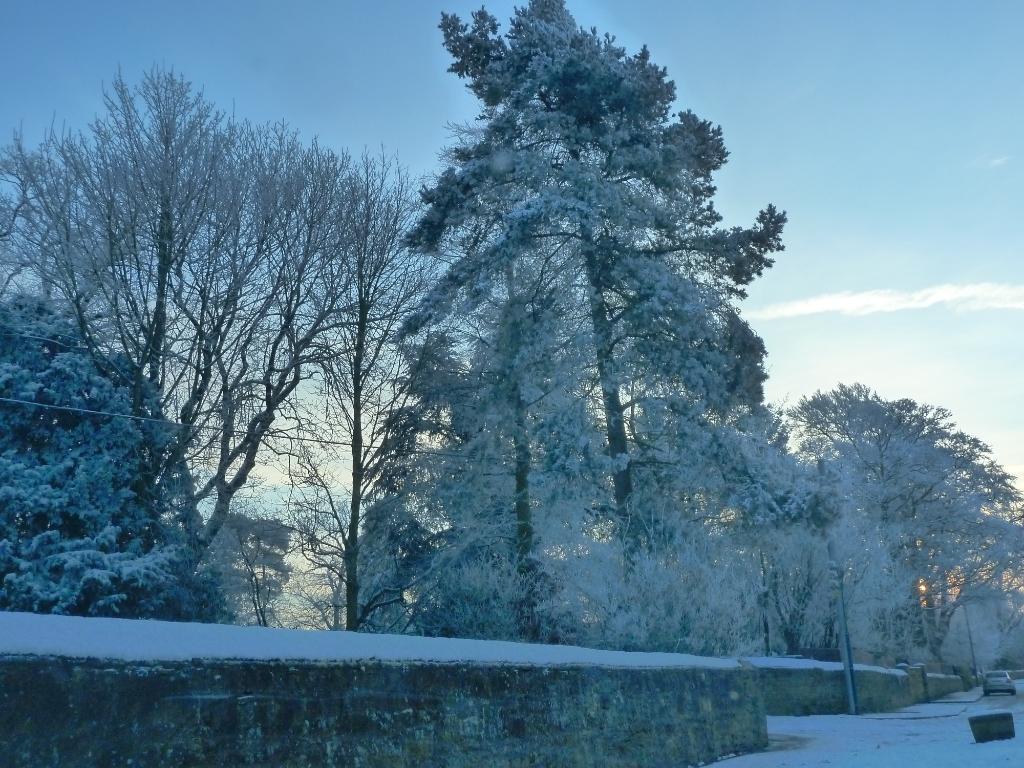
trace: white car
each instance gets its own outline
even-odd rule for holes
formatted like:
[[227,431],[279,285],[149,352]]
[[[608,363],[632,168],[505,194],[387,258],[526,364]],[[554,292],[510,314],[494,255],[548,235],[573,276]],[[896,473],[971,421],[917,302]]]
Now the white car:
[[1016,687],[1014,681],[1008,672],[1004,671],[991,671],[985,673],[983,683],[983,695],[988,695],[996,693],[1005,693],[1011,695],[1016,695]]

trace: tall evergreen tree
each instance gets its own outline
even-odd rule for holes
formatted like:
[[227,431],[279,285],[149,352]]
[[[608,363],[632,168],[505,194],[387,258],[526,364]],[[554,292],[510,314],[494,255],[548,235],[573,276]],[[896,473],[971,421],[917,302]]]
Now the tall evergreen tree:
[[[638,512],[666,494],[658,482],[678,473],[680,463],[702,463],[693,453],[718,450],[707,436],[742,410],[758,406],[762,398],[764,345],[738,314],[735,304],[749,283],[771,265],[770,253],[779,250],[785,215],[768,205],[751,228],[725,228],[714,207],[712,175],[727,159],[720,129],[686,111],[672,115],[676,92],[664,69],[653,64],[646,48],[631,56],[610,37],[579,28],[561,0],[534,0],[514,15],[507,34],[500,34],[497,19],[481,8],[468,23],[445,13],[441,25],[453,72],[465,81],[483,105],[478,124],[466,129],[449,155],[451,165],[424,194],[427,210],[410,237],[413,244],[451,262],[423,317],[448,317],[460,296],[474,300],[511,274],[542,274],[557,287],[562,318],[580,324],[564,333],[584,354],[591,395],[605,438],[606,507],[617,519],[621,534],[635,545],[651,537]],[[636,488],[651,488],[640,504]]]

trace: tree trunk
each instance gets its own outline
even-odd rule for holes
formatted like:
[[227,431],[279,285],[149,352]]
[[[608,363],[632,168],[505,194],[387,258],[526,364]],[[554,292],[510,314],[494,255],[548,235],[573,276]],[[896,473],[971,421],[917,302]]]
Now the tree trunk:
[[[346,577],[345,584],[345,630],[350,631],[357,631],[360,625],[359,602],[359,579],[357,559],[357,550],[349,548],[345,551],[344,564]],[[357,511],[354,515],[358,515]]]
[[762,580],[762,624],[764,652],[765,656],[771,656],[771,651],[770,625],[768,611],[769,592],[768,581],[768,571],[766,559],[763,550],[759,552]]
[[148,357],[148,377],[151,384],[162,396],[163,355],[167,352],[165,348],[167,331],[167,306],[170,274],[174,256],[174,231],[170,201],[166,200],[161,203],[160,218],[160,231],[157,255],[157,282],[153,322],[146,353]]
[[590,301],[590,311],[595,343],[596,359],[602,395],[602,402],[605,419],[607,446],[607,453],[617,466],[612,475],[615,510],[627,543],[631,547],[639,543],[640,533],[631,514],[629,504],[633,486],[623,408],[617,381],[613,373],[612,351],[614,344],[613,328],[602,293],[603,287],[595,256],[588,255],[586,265],[591,288]]
[[532,641],[539,639],[539,626],[537,614],[537,568],[533,557],[534,539],[529,483],[529,475],[532,459],[526,422],[526,411],[517,380],[514,398],[515,416],[513,441],[515,458],[515,500],[517,572],[522,582],[524,590],[519,608],[519,621],[525,640]]
[[352,484],[348,530],[345,540],[344,566],[345,570],[345,629],[351,631],[358,631],[360,624],[359,597],[360,588],[358,562],[363,477],[362,456],[363,445],[362,432],[359,420],[361,416],[361,403],[357,388],[353,403],[352,459],[353,463],[351,476]]
[[527,420],[527,408],[522,396],[522,372],[515,363],[522,347],[522,334],[526,318],[521,301],[514,295],[515,277],[512,268],[508,267],[505,275],[509,294],[505,317],[508,345],[506,353],[505,380],[508,400],[513,414],[512,425],[512,437],[514,456],[514,513],[516,524],[515,549],[517,572],[524,590],[517,606],[518,621],[524,640],[535,641],[540,637],[537,613],[537,570],[534,558],[534,537],[529,480],[532,458]]
[[361,512],[364,475],[364,438],[362,424],[363,402],[363,370],[369,309],[365,301],[360,301],[351,373],[352,371],[351,490],[350,515],[344,555],[346,604],[346,630],[357,631],[361,621],[359,599],[360,584],[359,579],[358,558],[360,539]]

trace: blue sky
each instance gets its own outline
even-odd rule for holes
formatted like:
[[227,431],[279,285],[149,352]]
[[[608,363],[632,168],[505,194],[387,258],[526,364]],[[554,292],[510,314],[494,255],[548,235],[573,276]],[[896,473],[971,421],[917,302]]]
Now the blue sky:
[[[1016,2],[874,1],[850,3],[735,0],[569,0],[579,23],[611,32],[631,50],[646,42],[679,86],[680,105],[722,124],[732,160],[719,177],[720,207],[729,223],[748,223],[761,205],[772,201],[790,213],[786,250],[773,270],[752,289],[747,312],[770,348],[770,398],[790,399],[843,382],[863,381],[888,396],[906,396],[950,408],[963,428],[989,442],[1002,462],[1024,476],[1024,409],[1020,402],[1024,371],[1024,215],[1024,55],[1020,44],[1024,5]],[[130,80],[155,63],[173,67],[200,85],[222,107],[254,120],[281,119],[337,148],[386,147],[419,175],[433,172],[450,123],[473,119],[475,105],[448,67],[436,25],[442,9],[466,14],[480,2],[421,0],[335,0],[173,2],[5,0],[0,39],[0,131],[22,126],[31,139],[52,123],[81,127],[98,109],[102,85],[120,68]],[[487,6],[503,21],[511,14],[512,2],[490,2]]]

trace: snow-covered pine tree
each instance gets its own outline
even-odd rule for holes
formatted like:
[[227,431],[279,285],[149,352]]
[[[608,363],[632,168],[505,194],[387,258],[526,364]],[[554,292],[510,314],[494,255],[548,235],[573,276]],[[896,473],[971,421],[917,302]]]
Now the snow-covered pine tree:
[[[432,312],[442,316],[459,296],[484,291],[516,262],[520,271],[542,250],[548,279],[561,282],[562,316],[580,323],[570,337],[585,351],[592,403],[605,437],[606,509],[618,522],[621,535],[635,547],[652,535],[638,513],[675,497],[658,483],[679,474],[679,463],[700,464],[693,455],[711,445],[708,437],[736,411],[761,403],[764,345],[739,315],[733,301],[744,296],[744,287],[772,263],[770,254],[780,249],[784,215],[768,205],[751,228],[724,228],[714,207],[712,175],[727,159],[720,130],[686,110],[672,116],[676,88],[644,49],[631,56],[610,37],[579,28],[561,0],[534,0],[516,12],[506,35],[499,34],[497,20],[483,9],[474,13],[471,25],[445,14],[441,26],[454,71],[483,103],[479,124],[465,130],[449,155],[451,165],[423,195],[428,209],[410,238],[419,249],[448,254],[452,264],[433,295]],[[465,248],[465,240],[480,228],[487,221],[487,237]]]
[[[541,544],[552,545],[550,526],[553,518],[568,524],[593,497],[592,489],[579,493],[590,481],[578,470],[588,451],[579,439],[589,423],[581,393],[572,390],[580,381],[578,370],[565,356],[573,351],[561,336],[565,326],[555,291],[540,267],[543,252],[507,262],[504,273],[470,291],[459,291],[462,301],[446,312],[443,326],[435,324],[422,340],[421,357],[430,370],[420,376],[423,451],[417,463],[419,480],[413,493],[447,531],[448,544],[439,558],[448,561],[447,572],[467,574],[460,579],[470,585],[478,583],[504,603],[487,613],[510,613],[515,636],[536,640],[542,633],[538,603],[549,595],[538,584],[545,579]],[[460,624],[447,612],[442,598],[430,616],[423,615],[431,631],[481,631]],[[438,593],[451,595],[451,586],[464,595],[466,591],[446,578]],[[491,588],[502,582],[501,573],[508,577],[503,589]]]
[[[176,533],[168,491],[152,486],[152,454],[168,441],[167,427],[156,423],[101,415],[131,412],[130,378],[119,381],[98,368],[73,324],[41,299],[13,295],[0,304],[0,397],[7,399],[0,403],[0,609],[65,614],[179,618],[210,617],[209,595],[187,565],[180,537]],[[111,370],[130,365],[126,360],[112,361]],[[147,415],[160,418],[155,406]]]

